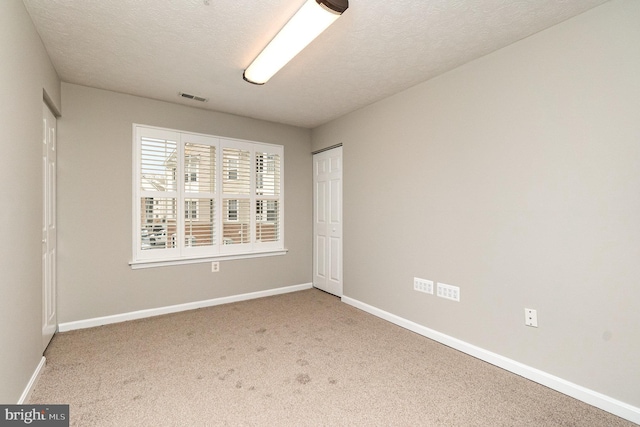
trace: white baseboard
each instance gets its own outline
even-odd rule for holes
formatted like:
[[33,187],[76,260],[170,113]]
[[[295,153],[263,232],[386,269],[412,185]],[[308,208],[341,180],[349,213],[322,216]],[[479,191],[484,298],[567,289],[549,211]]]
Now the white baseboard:
[[261,291],[230,296],[195,302],[150,309],[143,310],[119,314],[77,321],[62,323],[58,325],[59,332],[63,332],[94,327],[144,318],[213,306],[270,296],[304,290],[312,287],[311,283],[289,286]]
[[43,356],[31,377],[17,404],[21,405],[28,402],[40,376],[46,364],[46,358]]
[[465,353],[557,391],[598,408],[640,425],[640,408],[622,402],[605,395],[570,382],[545,372],[465,342],[372,306],[349,297],[343,296],[342,301],[347,304],[421,335]]

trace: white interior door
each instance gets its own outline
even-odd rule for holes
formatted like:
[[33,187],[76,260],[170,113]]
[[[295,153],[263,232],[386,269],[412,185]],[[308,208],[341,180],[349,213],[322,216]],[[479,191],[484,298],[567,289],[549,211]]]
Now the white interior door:
[[57,148],[56,131],[56,118],[47,106],[43,102],[43,137],[42,160],[42,175],[43,179],[42,186],[43,201],[42,230],[42,246],[43,314],[42,318],[43,352],[49,343],[57,329],[56,302],[56,231],[56,152]]
[[343,292],[342,245],[342,146],[313,155],[314,181],[314,242],[313,283],[315,287],[341,297]]

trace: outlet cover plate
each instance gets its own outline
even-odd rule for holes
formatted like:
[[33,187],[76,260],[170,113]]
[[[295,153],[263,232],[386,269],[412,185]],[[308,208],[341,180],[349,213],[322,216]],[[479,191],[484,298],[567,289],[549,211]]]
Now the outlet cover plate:
[[429,280],[414,277],[414,290],[421,292],[423,292],[429,294],[433,294],[434,290],[434,282]]
[[533,309],[525,308],[525,325],[528,326],[534,327],[538,327],[537,314],[537,310]]
[[442,283],[437,283],[437,296],[443,298],[458,302],[460,302],[460,289],[459,287]]

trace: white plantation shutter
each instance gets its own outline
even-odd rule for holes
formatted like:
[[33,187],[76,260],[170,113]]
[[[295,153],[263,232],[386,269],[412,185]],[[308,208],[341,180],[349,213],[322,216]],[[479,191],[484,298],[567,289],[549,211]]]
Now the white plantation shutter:
[[274,242],[279,240],[279,200],[271,200],[257,199],[256,204],[256,242]]
[[186,248],[184,252],[192,251],[208,252],[218,245],[216,218],[217,198],[216,182],[217,164],[217,146],[218,140],[214,138],[197,137],[183,134],[182,139],[184,143],[183,159],[184,171],[184,243]]
[[250,201],[247,197],[246,199],[223,199],[223,212],[225,212],[225,216],[223,220],[223,245],[229,245],[246,244],[250,242],[251,231],[250,210]]
[[176,140],[152,138],[141,138],[141,150],[140,167],[142,175],[141,186],[141,190],[146,191],[171,192],[176,190],[176,180],[175,169],[177,144]]
[[224,148],[222,160],[223,162],[223,193],[228,194],[240,194],[249,196],[250,192],[251,174],[250,151],[236,148]]
[[223,230],[223,251],[234,251],[229,245],[248,245],[251,241],[252,226],[250,213],[251,209],[251,180],[252,176],[251,149],[250,145],[239,144],[225,140],[222,149],[222,160]]
[[164,257],[166,252],[176,252],[176,246],[175,239],[177,223],[177,190],[176,185],[177,133],[161,133],[151,132],[140,136],[140,140],[138,152],[139,180],[138,185],[139,193],[138,198],[140,209],[140,219],[137,229],[137,245],[139,252],[149,258],[154,257]]
[[280,194],[280,156],[277,154],[272,154],[265,152],[256,152],[256,194],[261,195],[267,195],[276,196]]
[[228,139],[150,127],[134,125],[134,194],[135,204],[134,227],[134,260],[131,264],[148,266],[145,260],[161,265],[163,261],[174,263],[183,260],[212,259],[237,255],[241,257],[257,254],[284,253],[283,234],[283,191],[282,172],[283,146]]
[[280,200],[281,184],[280,180],[281,172],[281,156],[275,152],[263,151],[257,151],[255,155],[256,195],[256,234],[255,238],[257,243],[267,243],[278,242],[280,237]]
[[216,208],[215,199],[197,198],[199,199],[185,199],[185,207],[189,209],[185,214],[185,224],[184,231],[185,245],[189,247],[209,247],[217,244],[217,237],[215,224],[216,214]]

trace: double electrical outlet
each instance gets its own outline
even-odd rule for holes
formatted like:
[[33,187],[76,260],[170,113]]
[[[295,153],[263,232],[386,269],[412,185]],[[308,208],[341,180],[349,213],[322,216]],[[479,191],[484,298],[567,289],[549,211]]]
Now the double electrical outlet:
[[[459,302],[460,300],[460,289],[459,287],[442,283],[437,283],[435,287],[437,296],[443,298]],[[414,290],[425,293],[430,294],[434,294],[434,282],[430,280],[423,279],[414,277]]]

